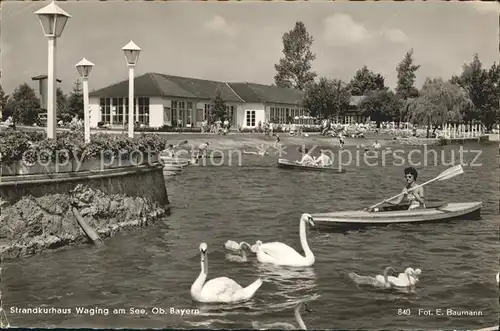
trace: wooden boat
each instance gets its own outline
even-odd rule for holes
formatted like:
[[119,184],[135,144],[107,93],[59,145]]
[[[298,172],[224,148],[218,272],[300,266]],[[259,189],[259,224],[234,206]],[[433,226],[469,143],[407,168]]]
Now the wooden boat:
[[166,171],[176,171],[180,172],[182,169],[190,164],[190,160],[182,160],[182,161],[176,158],[168,157],[161,157],[160,160],[163,165],[163,170]]
[[345,169],[333,167],[334,166],[321,167],[323,166],[309,166],[297,164],[298,163],[285,159],[279,159],[278,162],[278,168],[288,169],[301,170],[312,171],[329,172],[344,173]]
[[322,227],[333,227],[351,225],[386,225],[396,223],[436,222],[457,219],[479,219],[482,202],[464,202],[462,203],[430,202],[425,209],[418,209],[408,210],[409,204],[394,206],[390,205],[386,206],[382,206],[376,211],[365,211],[361,210],[355,211],[343,211],[312,214],[315,225]]
[[[224,156],[220,153],[215,154],[214,151],[207,151],[207,155],[206,158],[215,159],[219,159],[223,157]],[[205,157],[204,153],[200,153],[198,156],[199,159],[205,158]],[[196,156],[193,156],[194,159],[196,159]]]

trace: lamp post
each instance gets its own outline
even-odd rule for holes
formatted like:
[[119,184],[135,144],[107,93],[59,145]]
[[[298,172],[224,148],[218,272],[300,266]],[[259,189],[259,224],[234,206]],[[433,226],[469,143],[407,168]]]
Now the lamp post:
[[88,59],[83,58],[80,62],[75,65],[76,68],[82,78],[83,90],[84,112],[84,131],[85,143],[90,143],[90,116],[89,101],[88,78],[94,64],[87,60]]
[[133,41],[131,41],[121,49],[124,51],[127,66],[128,64],[129,71],[129,104],[128,135],[130,138],[134,138],[134,122],[135,124],[134,115],[135,111],[134,102],[134,68],[138,60],[139,54],[141,50]]
[[56,56],[56,39],[60,37],[68,20],[71,16],[63,10],[53,1],[51,3],[37,11],[35,13],[38,17],[45,36],[48,37],[48,61],[47,104],[47,137],[54,140],[56,137],[57,122],[56,91],[56,68],[55,64]]

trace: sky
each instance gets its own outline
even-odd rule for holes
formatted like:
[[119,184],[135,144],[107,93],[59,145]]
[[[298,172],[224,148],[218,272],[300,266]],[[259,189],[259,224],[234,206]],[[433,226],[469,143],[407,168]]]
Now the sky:
[[[308,31],[314,38],[312,49],[317,56],[312,65],[318,75],[349,81],[358,69],[364,66],[386,77],[386,84],[394,89],[396,82],[396,67],[408,50],[413,48],[415,63],[422,66],[417,72],[417,87],[421,86],[426,77],[441,77],[445,79],[460,73],[463,64],[472,60],[473,54],[477,52],[485,67],[499,61],[499,23],[500,3],[444,2],[244,2],[209,2],[187,1],[151,2],[78,1],[57,3],[71,16],[61,37],[57,41],[57,74],[64,92],[69,93],[79,75],[74,65],[84,57],[95,64],[89,79],[89,90],[101,88],[129,78],[122,47],[132,39],[142,50],[135,70],[136,76],[150,72],[221,81],[272,84],[275,73],[274,66],[283,55],[282,35],[293,28],[296,21],[303,21]],[[7,94],[25,81],[37,90],[38,86],[30,77],[47,73],[47,40],[34,13],[49,2],[4,1],[2,5],[1,44],[1,82]]]

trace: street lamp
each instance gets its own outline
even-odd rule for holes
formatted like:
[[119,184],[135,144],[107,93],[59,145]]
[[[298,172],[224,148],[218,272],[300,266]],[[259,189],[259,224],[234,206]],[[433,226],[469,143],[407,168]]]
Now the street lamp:
[[136,45],[133,41],[131,41],[121,49],[124,51],[127,66],[128,64],[129,71],[129,104],[128,135],[132,139],[134,135],[134,115],[135,111],[134,106],[134,68],[138,60],[139,55],[141,48]]
[[56,91],[56,68],[55,64],[56,56],[56,39],[60,37],[68,20],[71,16],[63,10],[53,1],[51,3],[37,11],[35,13],[38,17],[45,36],[48,37],[48,61],[47,104],[47,137],[54,140],[56,137],[57,122]]
[[90,143],[90,116],[89,101],[88,78],[94,64],[87,60],[88,59],[83,58],[80,62],[75,65],[76,68],[82,78],[83,87],[84,109],[84,131],[85,143]]

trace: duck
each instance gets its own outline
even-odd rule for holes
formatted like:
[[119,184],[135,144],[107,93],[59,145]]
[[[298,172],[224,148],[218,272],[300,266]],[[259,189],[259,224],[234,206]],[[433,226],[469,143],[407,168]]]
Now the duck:
[[243,287],[228,277],[219,277],[206,282],[208,271],[208,255],[207,253],[208,247],[206,243],[202,242],[199,247],[200,255],[201,270],[199,275],[192,285],[190,291],[191,296],[194,301],[204,303],[238,303],[247,301],[253,298],[258,289],[262,286],[262,279],[259,278],[246,287]]
[[268,324],[264,324],[260,322],[254,321],[251,326],[255,329],[265,330],[268,329],[296,330],[308,330],[301,316],[300,312],[303,307],[306,312],[311,312],[306,303],[302,301],[295,306],[294,310],[294,314],[297,324],[298,322],[298,327],[290,323],[284,322],[280,322]]
[[313,217],[309,214],[305,213],[301,215],[300,224],[300,239],[305,256],[300,255],[298,252],[291,247],[281,242],[259,243],[257,244],[257,260],[261,263],[269,263],[282,266],[304,267],[313,265],[315,261],[314,255],[308,245],[306,235],[306,225],[308,224],[314,226]]

